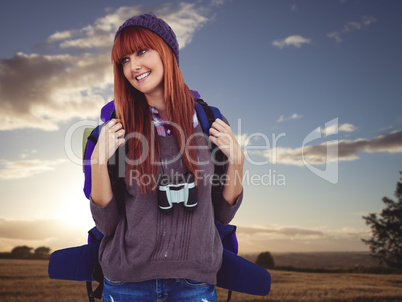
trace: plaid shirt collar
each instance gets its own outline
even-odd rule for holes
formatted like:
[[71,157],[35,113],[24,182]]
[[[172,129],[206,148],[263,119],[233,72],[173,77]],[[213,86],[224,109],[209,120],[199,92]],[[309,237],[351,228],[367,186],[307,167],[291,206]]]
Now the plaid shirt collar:
[[[161,136],[165,137],[173,135],[173,130],[169,123],[162,118],[155,107],[151,106],[150,107],[150,108],[154,125],[158,135]],[[194,111],[192,122],[193,122],[193,128],[195,128],[199,123],[196,113],[196,111]]]

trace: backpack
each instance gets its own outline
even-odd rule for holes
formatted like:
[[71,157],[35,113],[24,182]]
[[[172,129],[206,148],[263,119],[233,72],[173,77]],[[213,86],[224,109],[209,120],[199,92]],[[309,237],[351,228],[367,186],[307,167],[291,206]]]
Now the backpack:
[[[223,247],[222,265],[217,276],[217,286],[229,290],[227,302],[231,297],[231,292],[235,291],[255,295],[265,296],[269,294],[271,283],[271,278],[269,272],[260,266],[249,261],[237,255],[238,251],[238,244],[236,236],[236,226],[230,225],[225,225],[215,220],[215,224],[221,239]],[[49,277],[53,279],[86,281],[89,301],[94,302],[94,298],[101,299],[103,287],[103,277],[102,270],[98,261],[98,251],[103,234],[95,227],[88,231],[88,244],[81,246],[58,250],[52,253],[50,258],[48,270]],[[84,171],[85,175],[84,190],[85,195],[89,199],[91,187],[91,167],[88,163],[98,138],[100,131],[104,124],[92,129],[84,131],[83,145],[84,147]],[[210,106],[201,99],[197,99],[195,106],[197,116],[204,133],[209,136],[209,129],[216,118],[223,118],[218,108]],[[114,101],[111,101],[102,108],[101,113],[101,120],[105,123],[114,117]],[[215,150],[215,159],[220,163],[225,162],[223,153],[219,150]],[[224,165],[215,164],[215,174],[220,175],[224,173],[225,169]],[[100,283],[95,290],[92,289],[92,281],[96,281]],[[221,189],[219,186],[213,186],[212,190],[215,191]],[[211,152],[217,147],[212,145]]]

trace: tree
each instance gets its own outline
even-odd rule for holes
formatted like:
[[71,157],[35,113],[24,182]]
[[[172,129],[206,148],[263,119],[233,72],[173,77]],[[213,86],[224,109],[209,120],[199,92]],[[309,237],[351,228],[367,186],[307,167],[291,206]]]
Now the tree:
[[18,246],[12,249],[11,253],[14,258],[30,258],[31,254],[32,256],[31,250],[33,249],[32,247],[24,246]]
[[47,259],[50,253],[50,249],[51,248],[42,246],[35,249],[34,252],[35,258],[42,259]]
[[372,236],[370,240],[362,239],[365,244],[369,245],[371,253],[376,257],[380,259],[380,263],[385,263],[391,267],[402,269],[402,183],[398,181],[394,195],[397,199],[396,202],[384,196],[382,200],[387,207],[382,210],[378,218],[376,213],[371,213],[367,216],[363,216],[367,225],[369,225],[372,231]]
[[267,251],[268,252],[263,252],[258,255],[256,262],[256,264],[268,269],[275,267],[274,260],[271,254]]

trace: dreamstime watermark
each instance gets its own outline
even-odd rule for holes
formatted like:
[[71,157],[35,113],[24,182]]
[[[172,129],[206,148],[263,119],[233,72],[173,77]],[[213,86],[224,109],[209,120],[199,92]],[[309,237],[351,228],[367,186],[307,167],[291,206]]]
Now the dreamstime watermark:
[[[270,139],[266,134],[259,132],[248,134],[242,134],[242,124],[239,118],[237,124],[237,139],[227,133],[226,143],[223,147],[229,153],[239,149],[239,143],[244,154],[245,161],[252,166],[257,166],[285,164],[290,164],[284,158],[292,157],[295,162],[302,161],[303,165],[320,178],[333,184],[338,183],[338,140],[332,140],[316,145],[310,145],[311,143],[338,133],[338,118],[325,123],[325,128],[319,127],[307,134],[302,143],[301,152],[296,149],[291,150],[290,154],[284,154],[289,148],[279,148],[279,140],[286,138],[286,133],[272,134]],[[198,157],[194,161],[190,156],[189,159],[200,168],[211,163],[211,158],[214,164],[227,164],[227,162],[216,162],[214,157],[219,148],[213,149],[208,137],[204,133],[194,132],[175,156],[160,162],[155,157],[155,143],[153,135],[149,140],[142,134],[134,132],[125,135],[126,142],[131,139],[138,140],[142,150],[140,156],[135,159],[128,158],[124,148],[118,148],[112,145],[113,150],[118,149],[119,157],[124,159],[121,171],[125,171],[125,165],[137,166],[142,163],[150,156],[152,165],[169,165],[180,159],[186,150],[194,149],[201,152],[204,150],[213,155],[209,157]],[[77,136],[85,128],[94,128],[98,126],[98,122],[93,120],[84,120],[75,123],[69,127],[65,135],[65,151],[68,158],[76,164],[87,166],[93,164],[92,160],[76,154],[73,149],[73,137]],[[243,184],[252,185],[281,186],[286,185],[286,177],[275,169],[269,168],[261,173],[252,173],[248,168],[243,174]],[[171,123],[170,126],[176,128],[179,135],[184,139],[184,133],[177,124]],[[105,160],[105,153],[100,153],[94,157],[100,160]],[[144,175],[143,183],[150,181],[148,176]],[[110,157],[110,163],[114,164],[115,157]],[[213,176],[203,176],[210,181]],[[325,165],[324,169],[320,169],[316,166]],[[117,143],[115,139],[109,142],[109,144]],[[136,174],[136,178],[142,177]],[[107,140],[107,136],[102,136]],[[257,154],[257,158],[252,157]]]

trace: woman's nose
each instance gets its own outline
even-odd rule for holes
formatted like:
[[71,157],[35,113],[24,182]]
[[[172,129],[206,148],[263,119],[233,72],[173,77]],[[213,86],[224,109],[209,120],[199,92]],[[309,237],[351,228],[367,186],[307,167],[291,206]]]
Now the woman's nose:
[[139,70],[141,67],[140,60],[133,55],[130,59],[130,66],[133,71],[135,70]]

